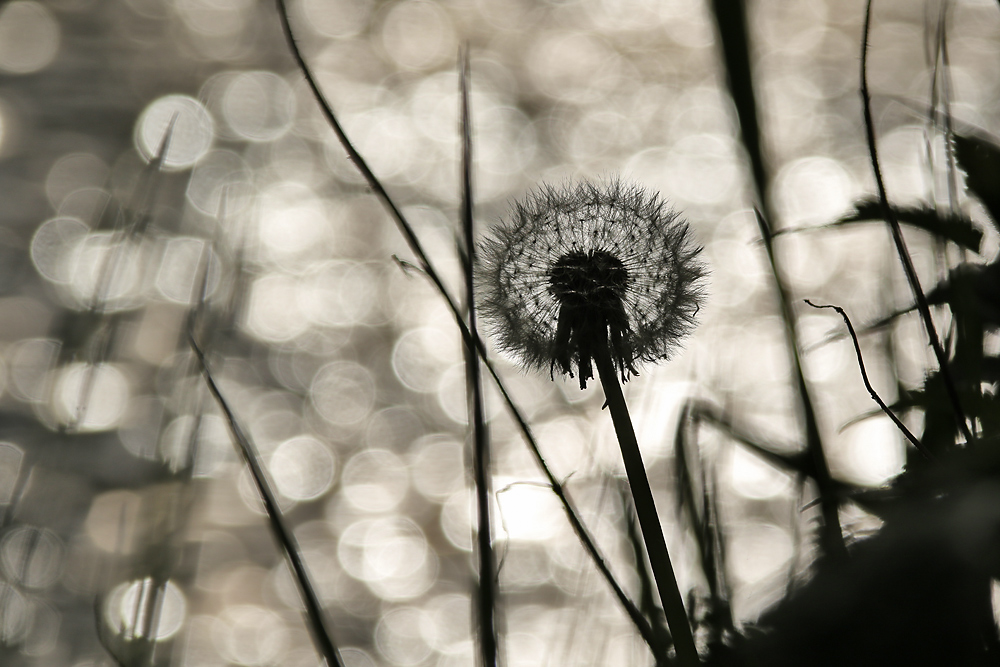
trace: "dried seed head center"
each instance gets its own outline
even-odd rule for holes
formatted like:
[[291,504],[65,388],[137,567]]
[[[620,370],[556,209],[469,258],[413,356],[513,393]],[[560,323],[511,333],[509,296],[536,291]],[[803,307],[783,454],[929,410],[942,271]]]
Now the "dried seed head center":
[[569,374],[576,370],[582,389],[593,375],[592,362],[603,348],[609,348],[615,365],[625,377],[626,369],[634,373],[629,342],[631,333],[623,301],[630,283],[629,273],[622,261],[613,254],[601,249],[575,250],[562,255],[552,265],[548,272],[549,291],[559,304],[558,322],[550,371],[553,375],[557,364],[562,372]]
[[597,314],[608,310],[621,309],[621,301],[629,284],[629,274],[623,262],[612,254],[603,250],[596,249],[587,251],[574,251],[563,255],[554,262],[548,273],[550,291],[563,307],[569,306],[591,309]]

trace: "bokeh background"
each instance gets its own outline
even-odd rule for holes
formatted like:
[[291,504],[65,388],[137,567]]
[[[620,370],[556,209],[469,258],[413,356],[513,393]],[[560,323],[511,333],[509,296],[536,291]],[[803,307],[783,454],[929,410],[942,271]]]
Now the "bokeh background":
[[[413,256],[325,123],[288,52],[273,3],[250,0],[12,0],[0,4],[0,657],[4,665],[111,666],[102,643],[147,638],[150,665],[318,665],[292,584],[222,420],[194,367],[183,332],[205,275],[208,308],[200,324],[220,383],[267,463],[350,667],[468,665],[476,659],[470,617],[475,578],[465,449],[466,397],[460,338],[448,311],[420,274],[399,267]],[[776,450],[795,451],[801,439],[784,333],[751,206],[749,181],[709,7],[699,0],[401,0],[298,0],[290,15],[302,47],[349,135],[408,216],[456,295],[461,277],[455,249],[459,198],[458,51],[470,46],[477,225],[484,231],[534,185],[619,175],[660,193],[689,220],[711,269],[710,295],[684,352],[625,386],[683,589],[703,590],[692,542],[673,512],[672,463],[678,415],[688,399],[708,400]],[[811,228],[833,221],[872,189],[858,87],[862,0],[749,1],[756,82],[777,228]],[[500,401],[490,400],[506,663],[512,666],[650,664],[647,650],[585,555]],[[717,482],[736,617],[750,623],[809,565],[815,512],[792,479],[721,432],[703,428],[698,444]],[[898,203],[941,202],[948,196],[941,141],[927,124],[940,1],[885,0],[876,4],[869,62],[877,126],[890,196]],[[630,591],[639,590],[622,511],[620,459],[599,389],[522,371],[498,357],[503,374],[535,428],[542,448]],[[855,419],[874,408],[861,383],[849,340],[820,344],[842,322],[802,306],[799,325],[832,471],[840,479],[877,487],[902,470],[905,446],[886,418]],[[884,229],[859,227],[790,233],[775,242],[793,296],[840,304],[863,323],[908,302]],[[992,0],[954,0],[948,7],[951,111],[959,121],[1000,133],[1000,7]],[[914,320],[864,340],[870,374],[885,398],[920,382],[929,360]],[[943,266],[925,237],[909,236],[917,268],[931,283]],[[846,507],[843,522],[857,536],[878,527],[862,510]],[[172,127],[159,174],[148,170]],[[986,234],[982,255],[996,254],[996,234]]]

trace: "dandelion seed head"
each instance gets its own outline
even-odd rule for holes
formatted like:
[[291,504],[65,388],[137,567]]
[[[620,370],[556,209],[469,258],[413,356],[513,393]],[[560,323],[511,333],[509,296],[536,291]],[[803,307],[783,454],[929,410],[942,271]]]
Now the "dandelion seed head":
[[688,225],[658,195],[615,179],[605,182],[585,182],[560,188],[545,185],[513,205],[509,216],[481,245],[477,277],[480,312],[500,348],[517,357],[525,366],[578,376],[582,389],[593,375],[593,362],[601,346],[608,346],[612,361],[624,380],[638,373],[637,364],[668,359],[693,327],[703,296],[703,283],[707,272],[699,257],[701,249],[693,243]]

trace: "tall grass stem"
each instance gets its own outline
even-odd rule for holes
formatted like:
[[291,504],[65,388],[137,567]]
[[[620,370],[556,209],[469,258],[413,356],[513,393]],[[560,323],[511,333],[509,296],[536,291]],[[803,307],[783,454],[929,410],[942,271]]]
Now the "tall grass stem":
[[868,150],[884,219],[888,225],[901,263],[909,285],[916,300],[921,319],[924,324],[928,338],[938,363],[940,372],[957,425],[967,442],[973,442],[973,436],[968,426],[955,383],[949,368],[947,356],[938,336],[926,296],[921,286],[901,231],[900,224],[893,208],[889,202],[881,170],[877,149],[871,105],[871,99],[867,78],[867,62],[872,6],[872,0],[867,0],[862,40],[861,63],[861,92]]
[[475,247],[473,213],[471,117],[469,99],[469,70],[468,49],[463,48],[460,58],[460,107],[462,148],[461,163],[461,203],[462,253],[468,323],[470,338],[465,344],[465,359],[467,378],[470,424],[473,443],[473,466],[477,512],[476,539],[479,573],[477,612],[480,657],[483,667],[495,667],[498,662],[499,639],[497,630],[498,584],[494,550],[491,511],[492,484],[489,428],[485,420],[480,361],[477,350],[480,339],[476,321],[473,266],[475,259]]
[[815,480],[819,491],[823,523],[820,534],[820,542],[823,552],[838,558],[847,556],[839,516],[839,502],[829,470],[817,421],[815,407],[802,371],[796,322],[789,298],[789,292],[775,259],[772,243],[770,203],[768,193],[770,181],[763,154],[752,68],[752,60],[744,0],[713,0],[712,7],[720,39],[727,76],[726,82],[737,111],[740,135],[751,164],[752,182],[757,202],[757,222],[767,250],[770,267],[775,283],[792,364],[796,377],[796,387],[804,423],[810,476]]
[[190,345],[197,358],[207,386],[224,414],[228,427],[242,459],[250,471],[252,480],[263,503],[271,531],[285,556],[304,603],[309,627],[318,653],[326,662],[326,667],[345,667],[326,623],[321,603],[312,585],[297,541],[292,531],[286,524],[255,447],[248,433],[244,429],[217,384],[203,352],[193,335],[189,335]]

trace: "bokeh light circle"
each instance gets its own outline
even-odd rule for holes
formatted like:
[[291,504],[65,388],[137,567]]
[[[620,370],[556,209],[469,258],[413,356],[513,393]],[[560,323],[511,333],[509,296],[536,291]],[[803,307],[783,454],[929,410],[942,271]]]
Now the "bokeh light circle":
[[307,435],[301,435],[282,442],[271,455],[269,469],[278,491],[287,498],[298,501],[305,501],[315,499],[327,491],[332,484],[335,470],[335,460],[330,448],[315,438]]
[[260,340],[271,343],[290,340],[304,333],[309,327],[309,323],[304,314],[298,306],[297,297],[299,282],[295,277],[276,272],[264,275],[254,281],[250,290],[249,304],[246,310],[246,325],[250,332]]
[[391,611],[384,616],[375,631],[376,648],[391,664],[408,667],[420,664],[429,656],[432,650],[423,637],[421,629],[425,622],[423,612],[412,606]]
[[243,158],[234,152],[226,150],[215,150],[210,152],[195,167],[187,186],[187,199],[199,211],[211,216],[237,214],[244,210],[252,200],[252,173]]
[[342,477],[342,494],[351,505],[366,512],[385,512],[396,508],[406,495],[409,485],[409,477],[406,465],[396,454],[384,449],[368,449],[354,455],[345,466]]
[[453,58],[457,48],[456,35],[450,18],[439,3],[422,0],[405,0],[392,6],[382,25],[382,44],[389,56],[401,67],[416,70],[430,68],[440,64],[448,58]]
[[55,409],[60,422],[81,431],[101,431],[113,429],[119,425],[126,410],[131,392],[128,381],[123,373],[112,364],[93,365],[81,363],[75,363],[67,366],[60,372],[55,385]]
[[273,141],[289,131],[295,116],[295,97],[290,85],[282,78],[273,72],[265,71],[252,71],[239,74],[229,81],[222,99],[222,112],[227,123],[234,133],[245,140],[257,142]]
[[410,520],[399,516],[389,516],[376,519],[363,519],[352,524],[344,531],[338,544],[338,558],[345,570],[354,578],[365,583],[380,599],[395,601],[412,599],[426,592],[431,586],[436,569],[433,555],[429,549],[427,539],[420,527]]
[[322,36],[333,38],[342,38],[351,37],[359,33],[366,25],[372,10],[372,3],[362,0],[304,0],[301,6],[311,28]]
[[135,143],[137,149],[146,161],[151,161],[160,151],[170,131],[163,163],[165,169],[181,170],[193,166],[210,150],[216,132],[211,116],[203,104],[190,96],[175,94],[162,97],[150,103],[140,115],[135,130]]
[[13,586],[5,582],[0,582],[0,641],[8,645],[18,643],[30,629],[31,620],[31,610],[28,600]]
[[414,485],[421,494],[429,499],[443,500],[465,487],[467,474],[464,462],[464,448],[461,442],[449,436],[434,435],[423,438],[414,445],[413,449],[416,453],[411,463],[411,467]]
[[59,51],[60,41],[60,27],[54,15],[40,3],[29,0],[15,0],[0,8],[0,69],[11,74],[28,74],[40,71],[52,63]]
[[229,607],[213,626],[213,639],[221,654],[232,662],[240,665],[259,666],[275,664],[276,659],[287,650],[289,641],[289,630],[282,618],[272,611],[261,606],[246,604]]
[[37,272],[48,280],[58,284],[69,284],[73,278],[69,253],[90,231],[88,226],[76,218],[68,217],[58,217],[47,220],[38,227],[32,239],[30,247],[30,255]]
[[[187,601],[179,587],[169,580],[159,589],[150,577],[139,580],[124,582],[113,589],[105,601],[105,621],[113,631],[122,631],[123,639],[129,639],[142,637],[162,641],[175,635],[182,627],[187,614]],[[152,618],[146,618],[146,612],[155,609],[157,614]],[[151,596],[157,597],[155,603],[151,603]]]
[[326,421],[339,426],[349,426],[358,424],[370,414],[375,404],[376,394],[375,381],[371,372],[359,364],[348,361],[338,361],[326,365],[318,372],[313,380],[311,390],[311,400],[317,411]]
[[401,335],[394,346],[392,353],[392,367],[401,383],[414,392],[429,393],[437,391],[444,371],[454,363],[454,347],[446,343],[457,337],[434,327],[420,327],[410,330]]
[[73,247],[67,249],[67,269],[71,276],[70,291],[80,307],[89,308],[100,305],[106,310],[128,309],[137,306],[143,285],[142,276],[148,264],[148,247],[134,240],[124,240],[109,232],[93,232],[81,237],[70,234],[75,241]]
[[54,162],[45,179],[45,189],[46,195],[51,205],[58,210],[66,197],[70,194],[79,190],[101,188],[105,186],[110,172],[108,165],[99,157],[90,153],[82,152],[66,154]]
[[47,529],[30,526],[20,526],[7,533],[0,542],[0,562],[7,577],[24,587],[40,589],[48,587],[56,581],[61,571],[64,549],[61,541],[55,533]]
[[731,556],[728,563],[732,574],[739,582],[746,584],[756,584],[778,573],[794,555],[792,536],[785,528],[769,523],[755,522],[746,524],[734,529],[727,551]]

